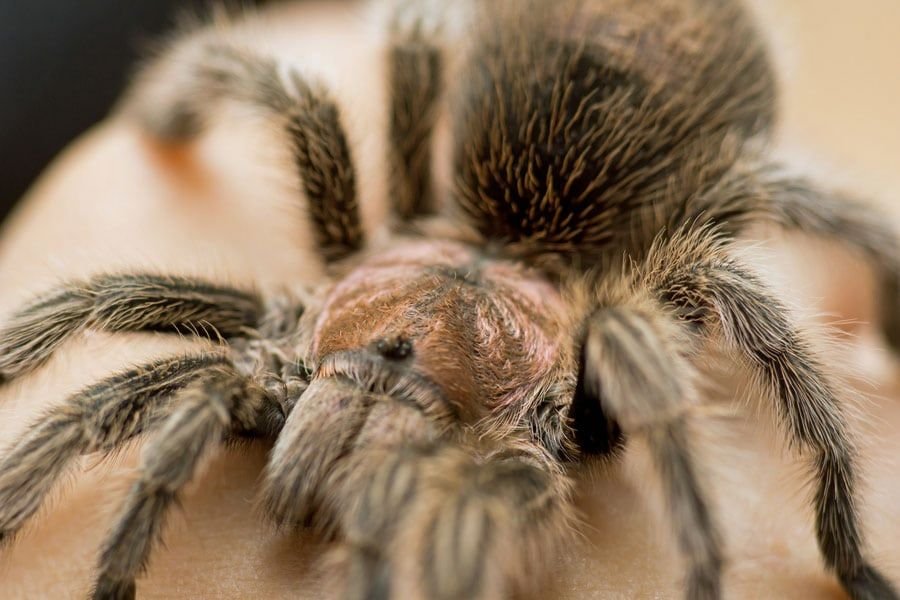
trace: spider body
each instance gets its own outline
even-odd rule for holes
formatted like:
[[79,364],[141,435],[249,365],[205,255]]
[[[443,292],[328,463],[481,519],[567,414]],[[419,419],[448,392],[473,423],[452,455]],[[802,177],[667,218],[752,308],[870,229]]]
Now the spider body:
[[[526,591],[542,576],[540,556],[568,540],[574,522],[570,468],[640,437],[647,446],[686,568],[686,594],[691,599],[720,598],[724,553],[691,450],[688,421],[699,399],[696,364],[708,342],[727,348],[771,396],[788,438],[812,457],[816,532],[824,562],[854,599],[898,598],[893,586],[868,561],[856,508],[856,455],[842,415],[841,386],[830,378],[806,335],[760,279],[729,252],[731,243],[747,224],[761,220],[845,240],[872,261],[882,282],[886,337],[896,342],[900,244],[873,210],[784,173],[763,152],[773,117],[774,84],[764,48],[745,13],[733,2],[623,0],[612,2],[494,2],[472,9],[473,24],[454,64],[419,19],[398,18],[392,26],[387,59],[391,96],[388,115],[390,216],[383,236],[372,238],[360,219],[353,151],[344,134],[340,107],[327,88],[210,30],[191,33],[142,73],[123,112],[160,141],[184,145],[214,125],[219,104],[239,104],[262,114],[289,150],[327,275],[309,290],[276,298],[195,279],[128,273],[71,282],[29,303],[14,315],[0,337],[0,374],[8,381],[37,368],[68,339],[82,330],[188,332],[222,342],[218,348],[138,366],[89,386],[35,424],[0,460],[0,536],[9,537],[32,515],[74,458],[83,453],[111,450],[139,433],[150,433],[139,475],[99,556],[95,598],[130,598],[166,515],[206,451],[229,437],[263,437],[274,442],[262,486],[265,509],[280,525],[313,527],[339,541],[347,551],[347,598],[493,598]],[[432,173],[431,136],[441,116],[452,123],[452,187],[443,190]]]
[[[413,242],[378,254],[342,279],[332,292],[314,330],[312,350],[318,358],[340,352],[369,349],[386,360],[422,376],[440,390],[457,418],[470,425],[508,408],[528,404],[528,396],[538,394],[541,380],[551,379],[566,355],[563,335],[567,330],[565,305],[559,291],[539,273],[527,270],[515,262],[486,258],[482,251],[450,242]],[[368,328],[358,327],[361,314],[374,320]]]
[[[542,274],[515,261],[487,257],[484,251],[455,241],[398,241],[361,259],[324,292],[319,309],[308,311],[299,330],[309,332],[299,355],[310,370],[315,390],[304,390],[304,402],[326,397],[322,410],[338,420],[347,437],[339,452],[348,452],[346,443],[361,454],[401,447],[420,450],[446,444],[482,445],[489,456],[509,454],[511,460],[524,456],[540,465],[539,473],[565,480],[558,458],[574,451],[568,440],[563,408],[574,389],[576,364],[572,355],[573,331],[562,295]],[[269,508],[278,520],[290,523],[317,521],[325,529],[334,528],[346,506],[320,506],[322,490],[334,486],[308,474],[329,464],[321,451],[307,459],[322,465],[311,468],[295,456],[297,440],[281,443],[276,451],[290,454],[277,462],[302,477],[310,497],[308,505],[298,501],[296,490],[277,491]],[[316,428],[315,436],[329,432],[312,415],[306,427]],[[288,477],[272,474],[271,485],[277,489]],[[358,404],[349,403],[335,388],[354,395]],[[304,437],[314,433],[303,428]]]

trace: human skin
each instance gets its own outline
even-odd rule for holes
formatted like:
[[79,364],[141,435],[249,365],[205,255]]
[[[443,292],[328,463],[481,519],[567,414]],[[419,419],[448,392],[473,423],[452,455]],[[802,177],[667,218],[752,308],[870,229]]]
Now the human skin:
[[[309,238],[287,164],[277,149],[277,136],[258,130],[259,122],[228,113],[227,124],[190,149],[171,149],[151,142],[125,120],[112,118],[75,143],[45,174],[0,234],[0,315],[6,315],[28,297],[64,279],[111,271],[150,270],[256,285],[265,291],[316,279],[319,264],[303,243]],[[768,404],[733,375],[734,365],[724,359],[713,371],[709,406],[694,419],[698,452],[729,556],[725,579],[727,598],[842,598],[840,586],[822,569],[814,538],[803,462],[785,448],[773,426]],[[174,511],[137,591],[144,598],[319,598],[339,591],[340,574],[330,569],[328,546],[303,534],[280,533],[267,524],[255,504],[265,445],[216,451],[183,495],[182,510]],[[846,253],[822,243],[775,240],[752,259],[792,303],[831,315],[849,336],[827,352],[836,372],[847,375],[860,391],[851,420],[858,439],[865,482],[860,509],[874,562],[895,582],[900,583],[900,461],[900,391],[895,358],[886,353],[872,328],[853,324],[871,319],[871,291],[865,268]],[[619,462],[577,471],[577,502],[583,516],[580,540],[554,561],[554,576],[539,598],[680,598],[681,567],[642,446],[635,442]],[[86,457],[65,486],[10,547],[0,550],[0,598],[81,598],[88,589],[96,551],[133,476],[141,445],[133,444],[112,460]],[[383,124],[383,73],[364,33],[370,26],[347,6],[312,5],[280,8],[279,18],[249,31],[279,56],[304,56],[329,79],[339,98],[358,98],[347,124],[355,146],[368,222],[378,219],[382,149],[375,131]],[[89,333],[68,345],[45,368],[0,390],[0,447],[5,446],[46,410],[80,387],[124,366],[197,346],[195,342],[165,335]],[[819,147],[835,140],[833,157],[860,171],[869,152],[877,177],[892,177],[865,140],[827,133],[843,118],[839,99],[810,95],[808,66],[818,64],[802,52],[797,57],[807,88],[786,87],[785,123],[789,142],[812,138]],[[815,99],[815,110],[803,111],[802,99]],[[810,112],[821,115],[820,129],[810,122]],[[864,191],[880,191],[882,184],[868,184]]]

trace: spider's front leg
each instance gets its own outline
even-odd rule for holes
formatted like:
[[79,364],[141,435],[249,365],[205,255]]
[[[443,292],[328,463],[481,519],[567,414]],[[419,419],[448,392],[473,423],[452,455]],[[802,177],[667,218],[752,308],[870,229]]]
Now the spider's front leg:
[[834,571],[853,600],[900,599],[890,582],[865,558],[861,524],[857,511],[856,456],[840,403],[839,388],[825,373],[808,340],[790,319],[784,307],[749,270],[726,255],[722,245],[711,230],[702,228],[678,234],[668,241],[658,243],[651,253],[643,274],[645,283],[665,301],[708,334],[721,330],[725,342],[742,356],[771,391],[791,440],[812,453],[816,482],[814,501],[817,540],[827,567]]
[[700,483],[689,443],[687,415],[697,396],[694,386],[695,373],[689,361],[690,334],[669,310],[646,294],[629,291],[620,298],[604,298],[599,309],[590,317],[582,351],[580,381],[570,414],[578,444],[585,453],[605,453],[615,448],[620,431],[644,439],[659,478],[680,550],[688,566],[687,597],[692,600],[715,599],[721,597],[722,550],[716,528]]
[[[168,331],[175,334],[191,333],[208,338],[234,338],[246,335],[258,326],[264,312],[262,300],[255,294],[194,279],[143,274],[100,275],[83,282],[70,283],[42,295],[17,311],[0,333],[0,377],[6,381],[27,374],[46,362],[64,342],[85,329],[108,331]],[[39,507],[43,499],[76,456],[97,451],[109,451],[155,424],[166,409],[167,400],[194,378],[226,360],[224,353],[214,352],[193,356],[169,358],[121,372],[83,390],[46,414],[0,459],[0,539],[12,536]]]
[[[2,365],[8,378],[26,373],[45,361],[66,338],[87,327],[110,331],[168,330],[176,334],[183,330],[210,337],[228,336],[236,345],[186,356],[165,358],[118,373],[88,387],[47,412],[0,458],[0,539],[12,537],[29,518],[75,458],[88,452],[112,452],[125,442],[165,422],[162,435],[151,444],[143,468],[144,477],[129,498],[125,517],[104,552],[97,592],[99,598],[128,597],[133,591],[133,577],[142,567],[165,510],[193,470],[202,449],[225,433],[275,436],[291,403],[268,392],[271,377],[282,380],[285,393],[297,392],[296,377],[305,377],[290,364],[271,375],[268,355],[261,356],[256,346],[284,342],[296,335],[300,311],[294,303],[264,311],[262,300],[254,294],[190,279],[133,274],[96,277],[84,283],[65,286],[27,305],[4,331]],[[268,341],[255,339],[267,335]]]
[[547,557],[553,557],[571,532],[572,516],[570,493],[571,487],[559,464],[525,441],[515,451],[488,453],[488,457],[478,458],[464,448],[450,444],[388,448],[359,457],[354,479],[349,477],[344,487],[348,500],[342,523],[350,553],[351,575],[345,597],[349,600],[395,597],[411,597],[435,600],[472,600],[509,597],[536,588],[551,570]]
[[454,437],[449,415],[425,414],[421,407],[378,393],[369,392],[341,378],[315,378],[299,404],[289,417],[270,458],[265,481],[267,507],[278,522],[287,525],[310,525],[329,535],[342,534],[348,547],[350,575],[346,598],[418,597],[453,600],[497,597],[529,579],[534,561],[560,539],[569,518],[568,482],[551,460],[526,459],[520,453],[478,461],[448,439]]
[[[312,525],[323,532],[332,533],[338,510],[333,504],[335,499],[330,492],[329,481],[344,474],[339,468],[343,457],[352,451],[373,407],[374,399],[363,390],[347,382],[318,379],[312,382],[297,407],[292,412],[273,450],[267,468],[264,486],[266,509],[276,523],[287,526]],[[399,430],[405,430],[402,420],[396,425]]]

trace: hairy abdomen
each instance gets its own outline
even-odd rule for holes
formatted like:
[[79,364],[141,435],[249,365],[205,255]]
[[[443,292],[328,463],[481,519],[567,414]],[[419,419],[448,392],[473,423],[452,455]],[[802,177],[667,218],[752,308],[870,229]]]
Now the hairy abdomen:
[[523,252],[564,252],[571,256],[596,254],[615,243],[645,246],[653,236],[658,215],[674,209],[736,162],[747,139],[766,134],[774,119],[774,80],[764,47],[747,15],[736,3],[710,0],[616,0],[585,2],[499,2],[479,17],[480,31],[458,81],[453,106],[458,207],[486,238],[500,240]]

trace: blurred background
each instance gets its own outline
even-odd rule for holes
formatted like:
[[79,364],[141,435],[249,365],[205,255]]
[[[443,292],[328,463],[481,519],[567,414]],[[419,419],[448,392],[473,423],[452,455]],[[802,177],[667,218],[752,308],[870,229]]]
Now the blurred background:
[[823,176],[889,205],[895,215],[900,215],[900,191],[897,186],[900,169],[900,37],[900,2],[896,0],[859,0],[853,3],[842,0],[748,0],[759,16],[763,29],[772,41],[772,53],[781,75],[781,140],[788,150],[799,150]]
[[[26,2],[0,1],[0,119],[0,221],[51,159],[76,136],[104,117],[125,83],[141,50],[171,27],[179,11],[203,9],[211,0],[30,0]],[[841,0],[751,0],[774,42],[776,60],[790,84],[784,86],[782,137],[789,142],[800,139],[819,164],[831,164],[863,183],[863,192],[883,198],[893,195],[892,204],[900,199],[890,186],[900,166],[900,45],[895,34],[900,26],[899,0],[862,0],[852,3]],[[241,4],[252,5],[260,2],[241,0]]]
[[[209,4],[209,0],[29,0],[25,2],[2,0],[0,4],[0,80],[3,90],[0,99],[0,218],[1,221],[51,159],[76,136],[104,117],[126,82],[137,59],[148,45],[172,27],[179,11],[196,11]],[[242,4],[258,4],[249,0],[242,0]]]

